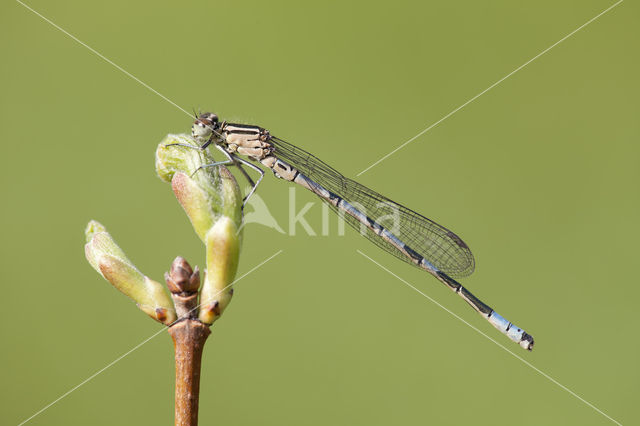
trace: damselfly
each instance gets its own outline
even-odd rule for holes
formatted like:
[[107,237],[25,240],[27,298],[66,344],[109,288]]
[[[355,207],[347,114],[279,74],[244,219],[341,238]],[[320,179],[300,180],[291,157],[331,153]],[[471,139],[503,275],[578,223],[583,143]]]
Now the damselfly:
[[[425,217],[344,176],[313,155],[271,134],[265,129],[258,126],[221,122],[214,113],[204,113],[197,118],[192,127],[192,136],[201,144],[200,148],[205,149],[212,144],[225,155],[227,160],[200,166],[237,165],[252,186],[244,202],[253,194],[265,173],[262,169],[238,156],[242,155],[272,170],[276,177],[298,184],[313,192],[343,217],[346,222],[384,250],[404,261],[428,272],[459,295],[496,328],[522,347],[531,351],[534,343],[533,337],[508,321],[476,297],[452,277],[465,277],[473,272],[475,265],[474,258],[468,246],[453,232]],[[261,174],[255,184],[241,165],[245,165]]]

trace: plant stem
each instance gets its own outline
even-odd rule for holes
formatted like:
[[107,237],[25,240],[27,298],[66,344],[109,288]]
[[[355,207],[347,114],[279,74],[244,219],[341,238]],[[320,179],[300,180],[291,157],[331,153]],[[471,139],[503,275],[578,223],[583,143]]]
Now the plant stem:
[[197,320],[197,311],[198,289],[200,285],[200,276],[197,266],[194,271],[183,257],[177,257],[172,263],[170,271],[164,275],[174,303],[178,319],[168,330],[174,342],[176,378],[175,393],[175,426],[196,426],[198,421],[199,388],[201,369],[201,360],[205,342],[210,333],[209,326]]
[[201,361],[204,344],[210,333],[209,327],[197,320],[187,319],[178,322],[172,326],[168,330],[174,340],[176,377],[175,398],[175,426],[196,426],[198,421],[198,408]]

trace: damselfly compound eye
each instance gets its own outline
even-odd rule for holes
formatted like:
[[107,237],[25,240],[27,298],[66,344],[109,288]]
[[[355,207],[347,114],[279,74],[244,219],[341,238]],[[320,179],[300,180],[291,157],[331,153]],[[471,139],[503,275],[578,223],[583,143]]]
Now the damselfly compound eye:
[[213,113],[207,112],[200,115],[199,119],[206,121],[210,121],[212,123],[217,123],[218,121],[219,120],[217,115]]

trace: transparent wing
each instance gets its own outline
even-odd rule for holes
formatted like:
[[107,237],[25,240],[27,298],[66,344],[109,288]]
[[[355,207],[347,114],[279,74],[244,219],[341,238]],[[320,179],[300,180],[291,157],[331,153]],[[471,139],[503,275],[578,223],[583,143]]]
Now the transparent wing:
[[[297,169],[313,181],[347,201],[363,212],[371,219],[388,229],[408,246],[424,257],[438,269],[453,277],[466,277],[474,271],[475,261],[470,249],[455,233],[419,214],[344,176],[313,155],[277,137],[272,137],[271,141],[274,146],[276,156]],[[331,208],[337,211],[346,222],[378,246],[409,264],[416,266],[409,258],[394,246],[363,225],[356,218],[342,213],[331,204],[327,203]]]

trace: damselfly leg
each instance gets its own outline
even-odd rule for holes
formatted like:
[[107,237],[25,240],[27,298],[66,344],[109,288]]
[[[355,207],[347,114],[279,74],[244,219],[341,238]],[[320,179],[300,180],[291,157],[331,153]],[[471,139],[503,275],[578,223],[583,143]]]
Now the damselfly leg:
[[[251,163],[228,152],[222,147],[216,144],[215,147],[223,153],[227,157],[226,161],[202,165],[198,169],[217,166],[223,164],[233,164],[238,168],[250,184],[251,188],[248,194],[243,199],[243,208],[262,180],[265,173],[262,169]],[[261,175],[255,183],[242,166],[243,164],[258,172]]]
[[[261,182],[265,174],[264,170],[249,162],[241,158],[234,156],[235,160],[247,166],[260,173],[260,176],[249,192],[244,199],[243,203],[243,207],[256,190],[258,186]],[[245,173],[240,164],[237,164],[238,168],[244,173]]]
[[[200,165],[191,175],[192,178],[200,169],[215,167],[223,165],[236,165],[250,185],[251,187],[248,193],[243,199],[243,203],[242,208],[244,208],[250,198],[254,193],[264,177],[265,173],[262,169],[251,163],[243,159],[229,153],[220,146],[216,144],[215,147],[223,153],[227,159],[223,161]],[[204,150],[210,145],[212,140],[211,139],[201,146],[195,146],[187,144],[175,143],[168,144],[165,146],[179,146],[193,149]],[[258,172],[260,175],[256,182],[251,178],[247,172],[242,166],[243,164]]]

